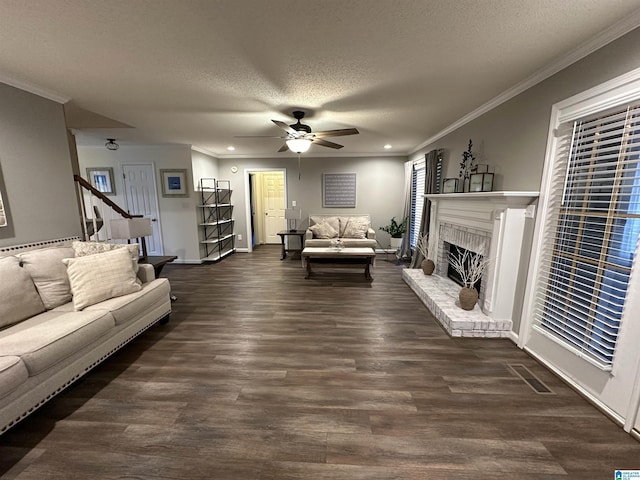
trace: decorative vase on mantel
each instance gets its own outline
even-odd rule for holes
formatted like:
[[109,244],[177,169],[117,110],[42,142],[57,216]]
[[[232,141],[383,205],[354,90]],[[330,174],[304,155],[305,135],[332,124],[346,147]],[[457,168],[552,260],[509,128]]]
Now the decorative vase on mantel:
[[474,308],[479,296],[478,291],[474,288],[463,287],[459,293],[459,299],[460,307],[464,310],[470,311]]
[[421,262],[421,267],[423,271],[424,275],[432,275],[435,269],[435,263],[430,259],[426,259]]

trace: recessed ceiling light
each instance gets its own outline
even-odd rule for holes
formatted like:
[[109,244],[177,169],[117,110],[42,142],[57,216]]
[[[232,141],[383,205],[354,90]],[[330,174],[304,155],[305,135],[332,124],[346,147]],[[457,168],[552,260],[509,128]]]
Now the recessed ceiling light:
[[391,149],[392,147],[393,146],[389,144],[385,144],[387,145],[384,145],[384,149]]
[[227,150],[230,151],[235,151],[235,147],[231,145],[227,147]]

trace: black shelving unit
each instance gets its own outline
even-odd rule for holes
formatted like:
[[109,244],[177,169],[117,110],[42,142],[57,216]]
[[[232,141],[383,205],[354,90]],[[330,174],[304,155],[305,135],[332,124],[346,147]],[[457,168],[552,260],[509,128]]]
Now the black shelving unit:
[[232,191],[228,180],[217,180],[213,178],[201,178],[199,182],[199,188],[201,196],[201,203],[199,207],[202,213],[202,221],[199,225],[202,233],[202,238],[200,242],[202,246],[203,260],[215,262],[220,260],[230,254],[235,252],[235,235],[234,230],[233,207],[231,200]]

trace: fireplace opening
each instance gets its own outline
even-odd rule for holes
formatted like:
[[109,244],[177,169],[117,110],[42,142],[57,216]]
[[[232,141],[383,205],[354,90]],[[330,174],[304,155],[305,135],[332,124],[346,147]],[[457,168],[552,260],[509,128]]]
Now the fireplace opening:
[[[469,256],[465,263],[466,268],[471,256],[479,255],[473,252],[456,245],[450,244],[449,247],[449,251],[450,255],[458,256],[462,256],[467,251]],[[452,266],[449,261],[447,271],[447,276],[461,286],[464,286],[461,276],[458,273]],[[473,285],[477,292],[480,292],[481,282],[481,278]]]

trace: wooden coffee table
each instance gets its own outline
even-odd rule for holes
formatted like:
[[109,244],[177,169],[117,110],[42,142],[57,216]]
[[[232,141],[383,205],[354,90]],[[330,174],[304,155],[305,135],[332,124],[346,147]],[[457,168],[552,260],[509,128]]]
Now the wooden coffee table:
[[344,248],[340,250],[329,247],[305,247],[302,252],[303,265],[306,264],[306,274],[305,278],[309,278],[312,273],[312,264],[354,265],[364,265],[364,275],[367,280],[372,281],[373,279],[370,273],[370,269],[376,254],[373,248],[368,247],[364,248]]

